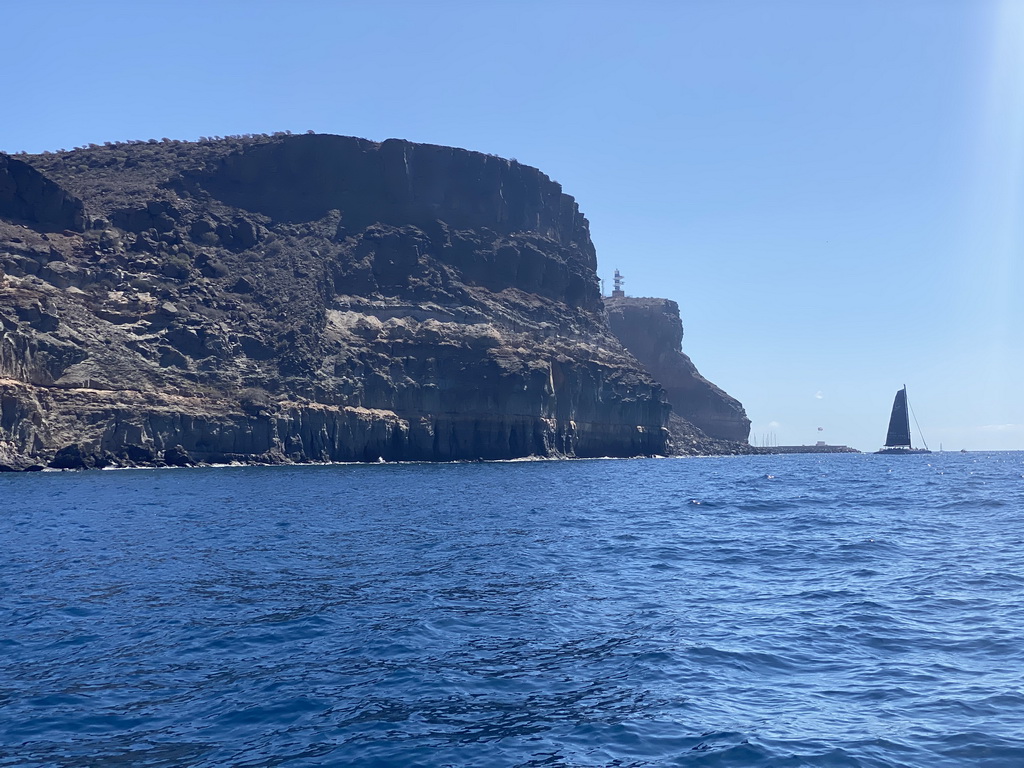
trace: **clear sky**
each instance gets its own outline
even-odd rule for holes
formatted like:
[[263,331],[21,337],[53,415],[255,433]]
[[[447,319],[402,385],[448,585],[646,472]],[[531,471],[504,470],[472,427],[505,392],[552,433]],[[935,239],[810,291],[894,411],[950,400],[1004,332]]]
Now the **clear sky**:
[[177,138],[308,129],[380,140],[397,137],[499,154],[538,167],[563,184],[590,220],[602,278],[622,270],[629,295],[670,297],[680,303],[685,330],[684,348],[705,375],[742,401],[753,423],[752,441],[770,436],[781,445],[825,440],[874,451],[883,441],[893,394],[905,383],[925,438],[932,449],[1024,449],[1024,0],[678,0],[674,2],[327,2],[187,2],[40,2],[6,4],[0,150],[36,152],[120,139]]

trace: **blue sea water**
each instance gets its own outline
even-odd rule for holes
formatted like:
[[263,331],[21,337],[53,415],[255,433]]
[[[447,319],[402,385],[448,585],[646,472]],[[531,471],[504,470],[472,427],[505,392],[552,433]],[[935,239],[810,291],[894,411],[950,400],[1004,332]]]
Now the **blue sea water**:
[[830,455],[507,463],[259,467],[0,475],[0,766],[1021,766],[1024,757],[1024,452],[917,456]]

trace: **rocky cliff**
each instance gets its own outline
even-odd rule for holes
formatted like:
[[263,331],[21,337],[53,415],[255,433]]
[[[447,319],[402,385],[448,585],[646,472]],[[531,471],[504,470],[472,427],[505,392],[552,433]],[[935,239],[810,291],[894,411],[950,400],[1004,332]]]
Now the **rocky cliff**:
[[391,140],[380,143],[332,135],[278,135],[181,142],[136,142],[32,156],[0,156],[0,465],[13,468],[220,461],[495,459],[530,455],[631,456],[665,452],[667,405],[660,388],[608,331],[586,219],[559,185],[534,168],[476,152]]
[[700,438],[689,433],[688,424],[692,424],[712,439],[746,443],[749,433],[750,423],[740,402],[700,375],[690,358],[682,352],[683,328],[677,303],[666,298],[606,298],[609,323],[614,334],[664,388],[675,416],[683,419],[684,423],[673,422],[672,426],[687,443]]

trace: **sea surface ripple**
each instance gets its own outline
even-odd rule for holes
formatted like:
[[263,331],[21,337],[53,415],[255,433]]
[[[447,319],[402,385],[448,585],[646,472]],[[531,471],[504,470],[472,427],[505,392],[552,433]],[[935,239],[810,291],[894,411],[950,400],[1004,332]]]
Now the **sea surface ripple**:
[[733,457],[656,460],[221,468],[3,475],[0,484],[0,766],[1021,766],[1024,761],[1024,452],[890,457],[862,455]]

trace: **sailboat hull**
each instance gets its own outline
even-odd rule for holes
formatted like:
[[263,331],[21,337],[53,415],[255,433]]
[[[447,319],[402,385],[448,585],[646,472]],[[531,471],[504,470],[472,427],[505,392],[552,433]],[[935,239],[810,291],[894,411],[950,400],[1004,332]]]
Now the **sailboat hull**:
[[932,453],[930,450],[917,448],[891,447],[887,447],[875,452],[877,454],[901,455],[912,454],[928,454]]

